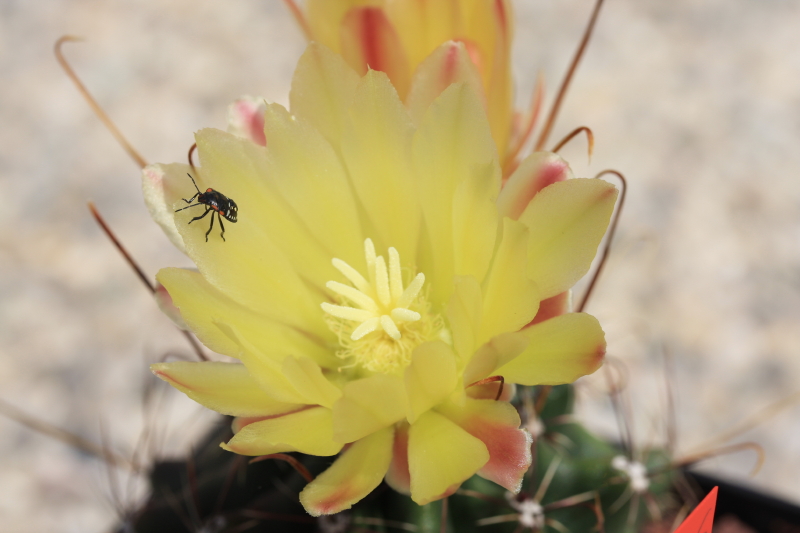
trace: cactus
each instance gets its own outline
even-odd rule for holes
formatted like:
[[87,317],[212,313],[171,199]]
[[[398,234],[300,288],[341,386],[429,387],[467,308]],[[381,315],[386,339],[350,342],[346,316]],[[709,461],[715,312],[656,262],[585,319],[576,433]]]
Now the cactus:
[[[306,514],[296,497],[306,481],[289,463],[275,459],[248,464],[248,460],[220,449],[218,444],[230,438],[230,418],[223,419],[184,462],[157,462],[150,472],[151,494],[147,502],[114,530],[145,533],[253,531],[290,532],[314,531],[371,532],[414,531],[425,533],[481,531],[487,533],[546,530],[551,531],[626,533],[640,530],[655,518],[653,513],[667,514],[678,507],[672,481],[676,473],[665,450],[647,450],[645,462],[648,486],[638,494],[630,489],[631,480],[613,464],[626,453],[616,444],[597,438],[578,422],[564,420],[573,413],[574,387],[570,385],[553,386],[539,414],[543,427],[532,446],[535,459],[518,495],[513,496],[500,486],[474,475],[452,497],[421,506],[383,484],[369,496],[341,514],[313,518]],[[331,459],[291,453],[314,476],[329,466]],[[519,389],[515,403],[525,421],[532,416],[522,399],[540,394],[543,387]]]

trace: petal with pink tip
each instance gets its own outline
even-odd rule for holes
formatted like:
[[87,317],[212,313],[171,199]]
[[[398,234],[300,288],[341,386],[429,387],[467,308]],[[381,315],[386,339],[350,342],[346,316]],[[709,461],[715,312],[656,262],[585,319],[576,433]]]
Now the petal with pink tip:
[[237,136],[245,138],[261,146],[266,146],[266,139],[264,131],[264,113],[266,109],[266,103],[263,98],[256,98],[248,96],[243,96],[234,101],[228,108],[228,127],[227,131]]
[[347,110],[350,106],[359,80],[358,74],[338,55],[325,46],[317,43],[310,43],[298,62],[292,81],[292,85],[289,97],[291,112],[298,117],[307,120],[328,140],[335,149],[339,150]]
[[408,435],[409,427],[408,423],[400,423],[395,426],[395,430],[392,453],[392,459],[388,470],[385,477],[387,484],[397,491],[403,494],[410,495],[410,477],[408,461]]
[[607,227],[616,202],[618,192],[614,186],[600,179],[571,179],[553,184],[541,190],[526,207],[519,220],[530,229],[528,245],[528,274],[538,285],[542,299],[551,297],[572,287],[589,269]]
[[449,41],[440,46],[417,67],[413,77],[410,91],[406,101],[406,105],[415,123],[420,124],[425,113],[431,104],[452,84],[462,82],[470,86],[475,95],[480,95],[480,100],[485,106],[485,99],[479,74],[466,49],[464,43],[453,41]]
[[410,83],[410,68],[407,56],[397,33],[382,8],[369,6],[356,7],[347,12],[341,23],[341,53],[350,66],[363,75],[370,69],[385,72],[403,100],[406,96]]
[[267,416],[284,413],[298,409],[300,405],[276,401],[266,394],[251,376],[245,366],[240,364],[217,362],[174,362],[153,364],[149,367],[154,374],[202,405],[222,414],[242,417]]
[[[173,201],[185,192],[182,186],[187,174],[192,169],[188,165],[176,164],[153,164],[145,167],[142,171],[142,187],[145,203],[152,218],[162,229],[171,242],[181,251],[186,253],[185,244],[177,228],[174,216]],[[187,198],[191,195],[187,194]]]
[[520,428],[520,418],[515,408],[508,402],[489,400],[474,400],[470,399],[462,406],[447,404],[438,410],[473,436],[481,440],[486,446],[490,457],[488,462],[478,471],[479,475],[500,485],[515,494],[519,492],[523,478],[531,462],[531,435]]
[[421,414],[438,404],[453,392],[457,382],[455,355],[450,347],[442,341],[425,342],[414,349],[411,363],[406,369],[404,375],[405,386],[408,399],[408,421],[413,424]]
[[333,428],[331,410],[321,406],[289,413],[283,416],[271,418],[246,425],[226,444],[221,444],[222,448],[238,454],[253,456],[287,452],[298,452],[320,456],[331,456],[337,454],[343,446],[332,440]]
[[493,372],[504,377],[508,381],[524,385],[553,385],[574,382],[577,378],[595,372],[602,363],[606,348],[604,334],[597,319],[585,313],[568,313],[524,329],[523,332],[530,340],[528,347],[523,353]]
[[314,516],[333,514],[348,509],[366,496],[379,485],[387,470],[392,457],[393,439],[394,428],[388,427],[359,440],[347,448],[328,469],[307,485],[300,494],[300,501],[308,513]]
[[458,486],[484,466],[490,458],[486,445],[479,439],[473,436],[443,415],[433,411],[427,411],[411,427],[409,432],[408,457],[411,485],[411,497],[417,504],[422,505],[447,496],[457,490]]
[[550,319],[567,313],[572,310],[572,291],[568,290],[546,299],[542,300],[536,315],[531,323],[531,325],[540,323]]
[[406,403],[405,387],[402,379],[395,376],[377,374],[370,377],[350,382],[343,389],[343,396],[333,405],[334,437],[338,442],[345,443],[353,442],[394,423],[405,417],[407,408]]
[[547,152],[534,152],[525,158],[504,185],[497,199],[498,210],[501,216],[505,216],[514,220],[518,219],[535,195],[544,188],[554,183],[572,178],[572,173],[567,162],[555,153]]
[[179,310],[175,305],[167,289],[160,283],[156,280],[156,289],[154,293],[154,297],[159,308],[180,330],[188,331],[189,327],[182,317]]

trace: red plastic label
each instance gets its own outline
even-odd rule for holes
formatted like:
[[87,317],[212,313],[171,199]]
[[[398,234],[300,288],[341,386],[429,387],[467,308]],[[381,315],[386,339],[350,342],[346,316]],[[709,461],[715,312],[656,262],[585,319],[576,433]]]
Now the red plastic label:
[[712,529],[717,499],[718,487],[714,487],[712,490],[684,521],[677,529],[674,533],[712,533]]

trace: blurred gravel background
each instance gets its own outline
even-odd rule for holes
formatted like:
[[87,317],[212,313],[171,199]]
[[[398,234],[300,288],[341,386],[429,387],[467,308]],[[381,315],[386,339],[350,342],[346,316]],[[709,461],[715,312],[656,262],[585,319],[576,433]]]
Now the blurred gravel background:
[[[589,309],[606,328],[610,354],[624,362],[630,373],[629,395],[636,410],[637,441],[643,446],[660,439],[667,420],[663,399],[666,381],[678,397],[680,451],[701,444],[765,406],[800,389],[800,36],[800,2],[785,0],[608,0],[555,132],[554,141],[578,125],[590,125],[597,138],[595,156],[588,166],[582,139],[562,150],[580,177],[611,167],[626,173],[631,189],[611,259]],[[172,352],[188,353],[187,347],[92,221],[84,204],[91,198],[148,273],[168,265],[189,265],[150,221],[140,196],[138,170],[95,118],[55,62],[51,46],[63,33],[83,36],[87,42],[65,45],[65,52],[80,76],[135,146],[150,161],[184,161],[194,131],[205,126],[225,127],[226,104],[239,95],[252,94],[286,104],[291,73],[305,43],[279,0],[194,1],[116,0],[0,0],[0,227],[0,397],[42,419],[130,455],[146,426],[149,458],[185,452],[211,418],[187,399],[156,386],[149,413],[141,404],[149,374],[146,364]],[[0,417],[0,531],[106,531],[115,518],[115,507],[133,506],[141,491],[108,477],[105,466],[88,456]],[[520,103],[526,103],[539,70],[554,90],[573,52],[591,8],[590,0],[519,0],[515,62]],[[746,480],[754,459],[747,453],[708,463],[705,468],[800,503],[800,410],[795,406],[739,438],[759,441],[768,452],[765,467],[754,479]],[[615,428],[598,378],[589,378],[583,386],[582,416],[594,427],[614,436]],[[671,353],[674,371],[665,382],[663,356]]]

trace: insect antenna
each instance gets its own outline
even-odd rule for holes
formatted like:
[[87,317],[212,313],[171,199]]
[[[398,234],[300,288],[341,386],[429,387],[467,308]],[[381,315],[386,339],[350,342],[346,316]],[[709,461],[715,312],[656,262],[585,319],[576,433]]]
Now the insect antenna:
[[62,52],[62,47],[65,42],[79,42],[83,39],[73,36],[65,35],[58,39],[54,46],[54,52],[57,60],[62,68],[84,98],[92,110],[126,152],[140,168],[144,168],[147,164],[146,160],[136,151],[97,102],[68,63]]
[[541,133],[535,146],[535,150],[542,150],[549,137],[571,81],[584,54],[596,23],[604,0],[597,0],[593,11],[578,48],[558,90],[556,98],[548,115]]
[[[151,293],[155,296],[156,290],[155,286],[121,243],[114,233],[97,210],[92,201],[87,204],[94,219],[124,258],[128,264],[134,271],[138,277]],[[179,329],[187,340],[198,357],[204,361],[208,361],[208,357],[206,356],[197,340],[188,331]]]

